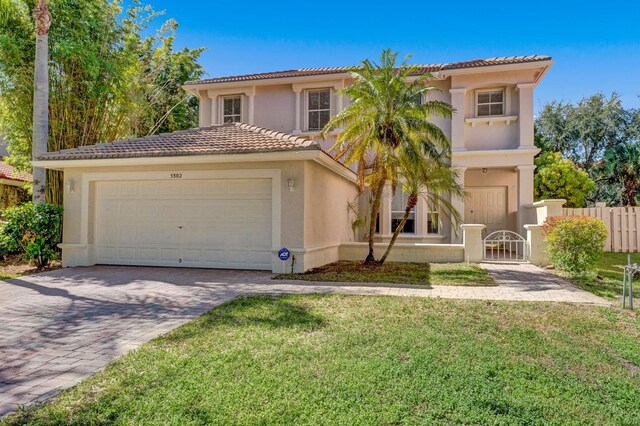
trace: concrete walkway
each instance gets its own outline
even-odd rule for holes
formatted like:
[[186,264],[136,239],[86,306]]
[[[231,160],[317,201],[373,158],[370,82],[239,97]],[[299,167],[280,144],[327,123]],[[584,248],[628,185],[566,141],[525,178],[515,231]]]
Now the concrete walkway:
[[49,398],[61,389],[71,386],[131,350],[157,336],[165,333],[218,305],[242,295],[290,293],[294,294],[327,293],[505,300],[571,302],[607,305],[606,301],[577,288],[537,268],[527,265],[508,265],[484,264],[485,268],[497,279],[498,287],[417,287],[408,285],[362,285],[331,283],[274,281],[268,272],[99,266],[86,268],[71,268],[0,282],[0,416],[16,409],[18,404],[28,404]]

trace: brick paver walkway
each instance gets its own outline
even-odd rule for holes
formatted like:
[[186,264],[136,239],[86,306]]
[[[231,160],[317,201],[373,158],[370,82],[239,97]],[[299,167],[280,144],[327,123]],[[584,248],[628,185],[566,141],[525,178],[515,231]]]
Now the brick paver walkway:
[[71,386],[132,349],[200,315],[215,306],[241,295],[272,293],[329,293],[507,300],[550,301],[602,304],[606,301],[581,290],[537,268],[527,265],[505,265],[485,264],[485,268],[498,279],[499,287],[416,287],[404,285],[366,285],[273,281],[269,272],[128,267],[109,267],[71,268],[0,282],[0,416],[16,409],[17,405],[45,400],[63,388]]

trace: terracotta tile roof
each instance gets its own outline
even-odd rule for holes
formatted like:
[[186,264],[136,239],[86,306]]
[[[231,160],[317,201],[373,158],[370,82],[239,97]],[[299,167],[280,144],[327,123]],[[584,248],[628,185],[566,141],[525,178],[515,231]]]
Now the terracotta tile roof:
[[8,164],[4,163],[4,158],[0,156],[0,179],[4,179],[24,182],[28,182],[32,181],[32,175],[28,173],[17,172],[14,167]]
[[307,150],[321,150],[320,145],[315,141],[242,123],[234,123],[193,129],[150,136],[142,138],[130,139],[52,152],[40,156],[38,160],[64,160],[121,158],[177,156],[271,152]]
[[[342,74],[348,72],[355,67],[310,68],[306,68],[253,74],[221,77],[196,81],[188,81],[184,85],[213,84],[218,83],[237,82],[294,77],[336,74]],[[530,55],[528,56],[521,56],[499,57],[480,59],[450,63],[417,65],[420,69],[420,74],[427,73],[450,70],[472,68],[478,68],[490,66],[537,62],[550,60],[551,56],[537,55]]]

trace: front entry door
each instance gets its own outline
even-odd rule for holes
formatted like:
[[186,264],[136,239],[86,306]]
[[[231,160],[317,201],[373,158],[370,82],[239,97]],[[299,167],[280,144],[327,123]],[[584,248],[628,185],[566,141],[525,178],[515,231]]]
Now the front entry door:
[[465,201],[465,207],[464,222],[470,224],[482,224],[486,225],[485,233],[487,235],[494,231],[507,229],[507,187],[466,187],[469,196]]

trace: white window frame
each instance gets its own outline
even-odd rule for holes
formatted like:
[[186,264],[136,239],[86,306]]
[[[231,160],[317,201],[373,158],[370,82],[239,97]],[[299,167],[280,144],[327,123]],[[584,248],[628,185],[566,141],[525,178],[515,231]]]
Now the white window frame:
[[[392,235],[395,230],[394,225],[393,227],[394,214],[400,214],[403,218],[405,211],[406,207],[406,203],[407,193],[403,191],[402,187],[397,187],[395,194],[391,194],[391,207],[389,217],[391,227],[391,231]],[[413,216],[413,220],[414,228],[413,232],[405,232],[401,231],[400,235],[417,235],[418,225],[417,221],[418,217],[417,210],[418,204],[412,208]],[[402,198],[402,205],[404,206],[402,210],[393,210],[393,197],[398,196],[396,195],[401,194]]]
[[[232,121],[232,123],[239,122],[243,122],[243,116],[244,102],[242,94],[235,94],[233,95],[227,95],[221,97],[220,112],[221,120],[221,124],[226,124],[225,117],[239,116],[239,121]],[[226,115],[224,109],[224,105],[225,101],[232,99],[240,99],[240,113],[236,114]]]
[[[310,112],[315,111],[329,111],[329,119],[331,119],[333,103],[333,92],[332,88],[328,87],[322,87],[318,88],[308,89],[304,91],[304,122],[306,131],[311,132],[319,132],[323,129],[314,129],[310,128],[309,116]],[[329,92],[329,109],[317,109],[311,110],[309,107],[309,95],[314,92]]]
[[[507,112],[507,90],[503,87],[498,88],[492,88],[488,89],[476,90],[475,95],[475,116],[479,118],[488,117],[496,117],[505,116]],[[484,103],[480,104],[478,100],[481,94],[492,93],[497,92],[502,92],[502,102],[494,102]],[[489,109],[493,105],[497,105],[502,103],[502,113],[500,114],[479,115],[478,111],[480,105],[489,105]]]

